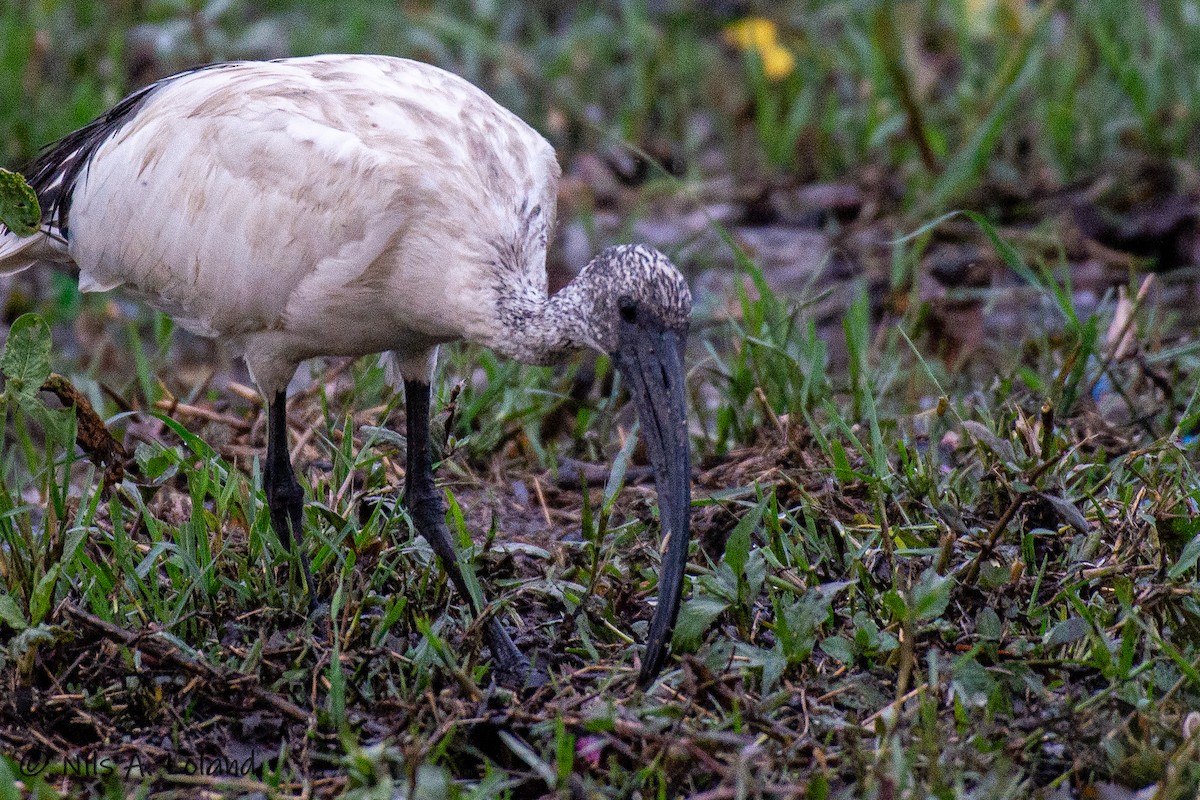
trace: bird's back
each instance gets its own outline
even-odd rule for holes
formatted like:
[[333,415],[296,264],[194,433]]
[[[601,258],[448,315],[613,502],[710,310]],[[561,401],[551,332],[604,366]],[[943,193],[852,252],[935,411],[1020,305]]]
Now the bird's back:
[[[127,99],[112,112],[42,155],[32,181],[48,210],[46,241],[12,258],[47,257],[63,252],[80,267],[82,288],[96,291],[126,283],[196,332],[229,337],[266,337],[297,360],[317,354],[356,354],[469,336],[472,314],[486,316],[481,291],[498,259],[544,290],[544,247],[553,218],[558,167],[549,144],[526,124],[459,77],[419,62],[375,56],[319,56],[307,58],[214,65],[160,81]],[[16,250],[8,233],[0,245],[0,272],[5,271],[4,253]]]

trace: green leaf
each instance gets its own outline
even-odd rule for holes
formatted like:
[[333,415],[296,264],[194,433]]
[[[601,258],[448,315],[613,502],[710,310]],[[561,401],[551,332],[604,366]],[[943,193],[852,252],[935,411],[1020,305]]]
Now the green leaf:
[[0,223],[17,236],[22,237],[30,236],[39,232],[41,219],[41,209],[35,191],[29,185],[21,174],[0,168]]
[[713,622],[728,606],[727,602],[717,597],[701,595],[686,601],[680,609],[678,620],[674,631],[672,649],[681,652],[690,652],[697,649],[705,632]]
[[757,597],[767,576],[767,562],[762,548],[757,548],[750,553],[745,566],[744,579],[745,595],[739,599],[744,602],[752,600]]
[[480,609],[485,608],[484,596],[472,562],[472,558],[474,549],[471,537],[466,525],[464,513],[453,492],[447,489],[444,493],[448,508],[448,514],[454,523],[458,536],[458,546],[455,550],[456,559],[465,584],[470,594],[475,608]]
[[0,619],[12,628],[18,631],[23,630],[28,627],[28,622],[16,601],[9,593],[0,594]]
[[991,694],[997,687],[996,681],[985,668],[976,661],[972,652],[952,662],[952,688],[966,706],[975,707],[982,707],[986,705]]
[[376,447],[387,446],[393,447],[403,453],[407,451],[407,437],[386,427],[377,426],[361,425],[359,431],[369,445]]
[[762,680],[762,689],[763,693],[769,693],[782,676],[788,664],[788,659],[776,651],[765,651],[761,664],[763,669]]
[[1090,532],[1090,526],[1082,513],[1072,501],[1044,491],[1041,496],[1054,507],[1061,519],[1069,524],[1079,532],[1086,535]]
[[848,639],[840,635],[836,635],[827,638],[821,641],[820,646],[821,650],[843,664],[853,664],[856,658],[855,649],[854,644]]
[[878,626],[867,614],[860,610],[854,614],[853,621],[855,627],[853,641],[857,651],[869,653],[875,650],[879,644],[880,634]]
[[24,314],[12,324],[3,356],[0,360],[0,368],[7,380],[6,393],[14,397],[22,407],[28,408],[35,404],[35,397],[40,388],[50,374],[51,338],[49,328],[41,318],[34,314]]
[[990,607],[985,607],[976,615],[976,632],[981,639],[996,642],[1000,641],[1002,634],[1002,623],[996,611]]
[[20,773],[27,783],[29,779],[24,775],[24,771],[17,769],[13,758],[5,754],[0,754],[0,800],[19,800],[27,794],[20,788],[16,775]]
[[974,420],[962,420],[962,426],[977,443],[981,443],[1006,462],[1013,463],[1018,459],[1011,443],[999,438],[984,424]]
[[839,440],[834,439],[830,443],[830,448],[836,480],[842,483],[847,483],[853,481],[855,476],[850,464],[847,454],[844,447]]
[[778,597],[775,602],[776,622],[775,631],[784,654],[792,664],[807,659],[813,649],[817,629],[828,620],[832,604],[838,593],[853,583],[844,581],[824,584],[809,589],[801,598],[787,604]]
[[827,800],[830,793],[830,782],[824,773],[818,773],[810,778],[806,796],[806,800]]
[[908,615],[908,603],[905,597],[899,592],[894,589],[888,591],[883,595],[882,602],[885,608],[889,610],[895,619],[900,620],[906,619]]
[[627,435],[624,445],[612,461],[609,477],[605,487],[602,508],[603,515],[607,517],[611,513],[613,505],[624,484],[625,477],[638,437],[639,423],[635,422]]
[[499,736],[510,751],[534,771],[548,786],[553,787],[557,785],[557,774],[554,768],[539,757],[530,746],[517,736],[507,731],[500,730]]
[[218,459],[218,454],[206,442],[188,430],[184,426],[165,414],[155,412],[153,416],[173,431],[193,453],[198,458],[208,461]]
[[1075,616],[1062,621],[1053,627],[1047,636],[1045,644],[1048,648],[1060,646],[1082,640],[1087,636],[1089,629],[1088,623],[1083,617]]
[[1168,576],[1172,579],[1177,579],[1193,567],[1200,558],[1200,533],[1197,536],[1193,537],[1183,549],[1177,561],[1168,569]]
[[48,615],[52,605],[53,595],[59,572],[59,565],[55,563],[37,583],[30,599],[30,618],[34,625],[39,623]]
[[932,568],[926,570],[912,590],[912,600],[910,606],[914,621],[926,621],[937,617],[943,613],[948,605],[950,597],[950,592],[954,584],[952,577],[939,575]]
[[765,509],[766,503],[762,502],[740,520],[727,540],[724,555],[724,559],[737,577],[742,576],[748,559],[751,543],[751,534],[760,522]]
[[573,771],[576,742],[576,737],[567,731],[563,719],[560,715],[555,721],[555,760],[557,785],[566,785]]
[[1030,267],[1026,264],[1017,251],[1012,245],[1000,237],[999,233],[993,224],[984,216],[974,211],[964,210],[962,214],[974,222],[991,242],[997,253],[1009,268],[1017,274],[1031,286],[1040,289],[1045,288],[1043,283]]

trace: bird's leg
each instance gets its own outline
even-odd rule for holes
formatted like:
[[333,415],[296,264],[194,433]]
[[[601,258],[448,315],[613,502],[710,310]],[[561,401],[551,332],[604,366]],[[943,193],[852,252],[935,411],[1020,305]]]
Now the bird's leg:
[[302,546],[303,531],[302,524],[304,495],[303,490],[295,476],[291,462],[287,438],[286,395],[281,390],[268,405],[268,438],[264,480],[272,526],[283,545],[291,550],[294,541],[296,553],[299,557],[311,608],[316,606],[316,592],[308,557]]
[[[433,480],[429,432],[430,385],[421,381],[405,380],[407,428],[407,460],[405,504],[417,530],[431,544],[460,595],[465,599],[475,615],[480,615],[482,598],[476,598],[468,588],[453,540],[445,523],[445,506]],[[498,619],[491,617],[486,622],[485,639],[497,669],[499,683],[520,686],[533,686],[545,680],[532,670],[529,660],[519,651]]]

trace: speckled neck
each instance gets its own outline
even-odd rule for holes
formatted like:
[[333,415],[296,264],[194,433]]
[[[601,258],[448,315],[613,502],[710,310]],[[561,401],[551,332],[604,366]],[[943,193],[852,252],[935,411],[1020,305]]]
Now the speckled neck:
[[502,294],[498,306],[501,334],[490,345],[504,355],[524,363],[544,365],[554,363],[573,351],[597,344],[588,333],[593,321],[590,282],[581,275],[549,299],[538,291],[508,292]]
[[623,245],[606,248],[583,269],[577,277],[553,297],[547,298],[543,285],[522,281],[516,272],[496,289],[498,322],[496,335],[487,344],[505,355],[527,363],[544,364],[554,361],[572,350],[588,347],[604,353],[614,353],[618,345],[617,325],[622,303],[634,305],[639,318],[669,329],[686,330],[691,312],[691,298],[685,279],[666,257],[652,248],[639,245]]

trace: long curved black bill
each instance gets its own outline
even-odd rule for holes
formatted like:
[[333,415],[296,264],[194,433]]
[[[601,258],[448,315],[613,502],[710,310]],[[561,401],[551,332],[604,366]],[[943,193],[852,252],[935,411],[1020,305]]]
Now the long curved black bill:
[[690,495],[690,460],[685,403],[683,359],[687,330],[667,329],[655,321],[622,319],[619,323],[618,348],[615,360],[634,400],[654,471],[659,503],[664,550],[658,585],[658,602],[651,624],[638,682],[644,688],[659,674],[665,662],[679,609],[689,541]]

